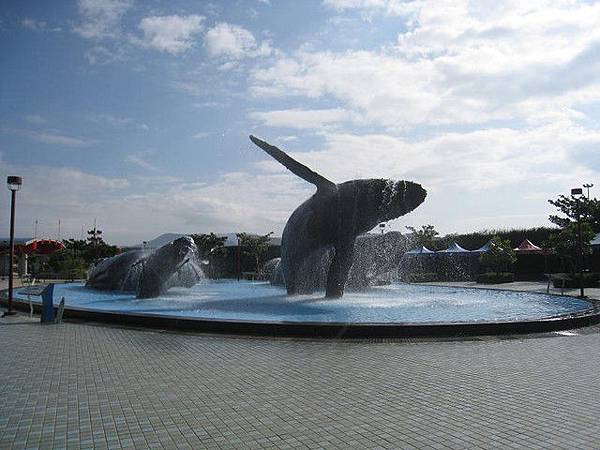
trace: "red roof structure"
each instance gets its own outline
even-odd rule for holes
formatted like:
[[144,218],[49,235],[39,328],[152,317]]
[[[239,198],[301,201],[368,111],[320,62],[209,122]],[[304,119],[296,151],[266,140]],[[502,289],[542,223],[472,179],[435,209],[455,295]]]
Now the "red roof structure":
[[526,239],[520,243],[518,247],[514,248],[514,251],[519,254],[543,254],[545,253],[543,249],[537,246],[527,239]]
[[60,241],[55,240],[51,239],[34,239],[27,242],[25,246],[25,253],[29,254],[33,253],[42,254],[50,254],[61,250],[65,248],[64,244]]

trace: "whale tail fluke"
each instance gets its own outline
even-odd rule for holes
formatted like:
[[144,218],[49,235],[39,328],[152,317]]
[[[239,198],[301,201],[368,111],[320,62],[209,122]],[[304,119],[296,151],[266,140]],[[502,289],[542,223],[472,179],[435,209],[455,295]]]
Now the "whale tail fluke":
[[264,141],[259,139],[252,135],[249,135],[250,140],[293,173],[316,186],[318,190],[328,190],[335,189],[337,185],[294,159],[278,148]]

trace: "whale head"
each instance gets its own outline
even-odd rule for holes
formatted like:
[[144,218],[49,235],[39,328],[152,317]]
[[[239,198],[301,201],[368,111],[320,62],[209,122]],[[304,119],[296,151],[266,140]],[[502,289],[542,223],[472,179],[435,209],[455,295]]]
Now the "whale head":
[[[397,218],[410,212],[419,206],[425,200],[426,192],[421,185],[410,181],[381,179],[359,179],[345,182],[337,185],[337,191],[323,194],[345,199],[340,205],[346,217],[352,217],[351,221],[344,225],[349,233],[359,234],[370,230],[379,223]],[[329,213],[335,216],[340,215],[335,208]],[[335,221],[331,217],[329,221]]]
[[399,180],[401,181],[385,180],[385,185],[383,186],[379,209],[381,213],[381,221],[385,221],[394,219],[404,215],[412,211],[424,202],[427,192],[420,184],[409,181]]
[[168,287],[167,283],[172,276],[178,271],[188,262],[195,263],[198,258],[198,250],[192,238],[188,236],[183,236],[160,248],[154,252],[150,256],[145,262],[138,285],[137,298],[149,298],[158,296],[165,292]]

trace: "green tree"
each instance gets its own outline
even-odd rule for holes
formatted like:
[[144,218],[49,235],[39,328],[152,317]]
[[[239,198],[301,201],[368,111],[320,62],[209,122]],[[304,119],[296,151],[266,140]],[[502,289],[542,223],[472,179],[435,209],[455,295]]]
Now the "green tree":
[[65,245],[65,250],[72,250],[76,256],[82,258],[88,265],[100,258],[104,258],[114,256],[118,254],[121,250],[116,246],[110,245],[104,242],[102,238],[97,238],[93,240],[81,240],[71,239],[63,240],[63,244]]
[[216,278],[218,275],[222,265],[224,256],[226,255],[226,250],[224,244],[227,239],[226,235],[222,237],[212,233],[206,234],[192,234],[191,236],[199,250],[201,257],[208,260],[207,276],[210,278]]
[[47,260],[45,265],[56,277],[66,279],[78,279],[85,278],[89,264],[83,257],[81,257],[78,251],[71,248],[65,248],[64,250],[53,253],[47,257]]
[[192,234],[191,236],[199,250],[202,257],[209,257],[210,254],[217,255],[224,255],[225,251],[224,244],[227,239],[226,236],[221,237],[211,232],[212,233],[206,234]]
[[423,225],[420,229],[410,226],[406,226],[406,227],[412,235],[410,239],[413,246],[418,247],[424,246],[427,247],[433,247],[435,237],[439,235],[439,234],[433,225],[429,224],[427,225]]
[[[577,267],[576,263],[579,253],[579,236],[577,223],[574,222],[566,225],[566,227],[556,233],[552,233],[544,244],[545,248],[553,250],[559,256],[564,272],[568,271],[574,273]],[[581,227],[582,245],[583,255],[589,255],[592,251],[590,242],[595,235],[593,228],[589,223],[582,222]]]
[[270,245],[270,236],[274,233],[272,232],[265,235],[254,235],[246,233],[238,233],[236,234],[239,240],[239,244],[243,253],[254,258],[255,262],[255,268],[256,272],[259,272],[260,264],[260,260],[267,251]]
[[574,198],[570,196],[561,195],[555,200],[547,200],[550,204],[557,208],[561,215],[549,215],[549,221],[564,229],[577,222],[579,214],[581,222],[589,223],[594,233],[600,232],[600,200],[595,198],[589,199],[584,196],[578,198]]
[[511,267],[516,261],[516,255],[509,240],[500,238],[499,236],[494,236],[490,242],[490,250],[480,255],[480,262],[483,266],[491,269],[495,272],[509,272]]

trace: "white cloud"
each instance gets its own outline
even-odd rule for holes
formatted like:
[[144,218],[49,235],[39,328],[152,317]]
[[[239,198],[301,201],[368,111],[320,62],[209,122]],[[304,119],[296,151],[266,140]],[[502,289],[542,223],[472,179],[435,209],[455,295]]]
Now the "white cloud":
[[45,124],[49,121],[48,120],[41,116],[37,114],[29,114],[31,115],[27,115],[24,117],[27,122],[34,124]]
[[323,0],[323,4],[340,11],[355,9],[363,10],[373,12],[380,12],[389,15],[405,15],[414,11],[421,2],[419,1],[395,0]]
[[[573,120],[581,117],[577,107],[580,102],[599,102],[600,81],[595,75],[600,69],[600,28],[596,26],[600,19],[600,3],[575,3],[569,0],[550,2],[540,1],[535,4],[509,1],[478,7],[478,3],[425,1],[418,3],[419,7],[404,23],[406,30],[399,33],[397,41],[377,50],[350,50],[342,52],[300,51],[286,57],[279,57],[271,66],[256,68],[252,76],[250,92],[258,97],[282,97],[295,96],[313,98],[334,97],[341,107],[363,116],[368,124],[397,130],[420,125],[431,127],[453,124],[479,124],[506,120],[534,123],[547,122],[562,118]],[[358,2],[342,2],[339,6],[357,6]],[[367,2],[371,6],[388,2]]]
[[292,135],[288,135],[284,136],[278,136],[276,139],[276,141],[281,142],[289,142],[296,141],[298,138],[298,136]]
[[261,121],[266,125],[273,127],[285,127],[299,129],[313,129],[350,120],[352,115],[344,109],[337,108],[335,109],[307,110],[298,109],[280,110],[261,112],[254,112],[250,114],[250,117]]
[[192,138],[197,139],[203,139],[211,135],[213,133],[209,132],[198,132],[192,136]]
[[42,31],[47,28],[47,23],[44,21],[34,19],[30,18],[26,18],[22,19],[21,24],[24,28],[27,28],[34,31]]
[[123,162],[126,162],[135,165],[145,170],[152,171],[158,171],[158,167],[147,161],[146,157],[152,153],[148,151],[142,151],[144,152],[139,152],[132,154],[127,155]]
[[149,129],[148,125],[130,117],[117,116],[110,114],[92,114],[89,119],[93,122],[101,124],[105,124],[109,125],[113,127],[131,127],[146,131],[150,130]]
[[208,30],[205,36],[205,45],[209,55],[215,57],[222,56],[234,59],[250,58],[270,55],[273,51],[269,43],[266,40],[259,44],[250,31],[240,26],[222,22]]
[[120,34],[120,22],[125,13],[133,6],[133,0],[78,0],[78,7],[82,20],[80,24],[74,28],[74,31],[85,38],[92,39],[115,38]]
[[172,54],[178,54],[191,48],[194,44],[194,35],[202,31],[205,18],[199,15],[189,15],[185,16],[173,15],[168,16],[152,16],[143,18],[138,26],[143,31],[143,38],[138,42],[143,46]]
[[[585,161],[591,157],[591,149],[600,144],[600,132],[563,124],[520,130],[506,128],[486,129],[465,133],[448,133],[435,137],[418,140],[411,140],[385,135],[359,135],[347,133],[324,133],[325,143],[323,150],[297,154],[300,159],[310,167],[319,169],[322,174],[338,182],[348,179],[377,177],[398,178],[420,181],[437,192],[452,190],[459,192],[484,190],[488,192],[506,186],[514,186],[548,182],[558,184],[562,181],[588,177],[594,178],[600,174],[600,167],[593,168]],[[581,148],[586,148],[586,154],[581,154]]]
[[[113,198],[130,187],[129,181],[123,178],[98,176],[76,168],[28,165],[28,166],[4,164],[0,167],[0,175],[3,179],[10,174],[20,174],[23,178],[23,186],[19,193],[19,213],[17,217],[17,228],[20,236],[33,236],[33,223],[38,218],[40,222],[39,235],[55,237],[57,222],[60,218],[64,237],[79,237],[81,226],[91,224],[95,216],[106,224],[110,219],[104,215],[104,208],[111,204]],[[110,214],[118,221],[123,214],[113,209]],[[7,219],[4,214],[0,219],[0,227],[8,226]]]
[[115,62],[125,60],[125,52],[122,48],[118,47],[108,48],[105,46],[97,45],[85,51],[84,56],[90,65],[102,65],[111,64]]
[[7,127],[0,127],[0,132],[16,135],[23,136],[32,140],[46,144],[70,147],[87,147],[93,145],[94,141],[81,138],[64,135],[54,131],[36,131],[24,129],[18,129]]
[[[385,178],[411,180],[420,183],[430,192],[425,204],[413,213],[394,222],[393,228],[403,230],[405,224],[418,225],[431,222],[444,232],[459,232],[487,228],[545,225],[550,209],[544,199],[554,198],[572,185],[580,185],[582,181],[597,179],[600,174],[596,149],[600,146],[600,131],[593,131],[563,123],[522,130],[507,128],[488,129],[459,133],[448,133],[433,137],[410,140],[385,134],[359,134],[336,132],[322,132],[324,143],[315,150],[289,153],[294,158],[334,182],[360,178]],[[265,174],[294,177],[275,161],[266,158],[255,165]],[[289,201],[290,212],[307,197],[306,193],[300,193]],[[257,208],[268,211],[271,206],[266,194],[263,203],[257,203]],[[535,198],[526,194],[536,193]]]
[[[153,211],[157,217],[171,217],[176,224],[178,230],[191,231],[223,231],[227,230],[265,232],[274,231],[281,234],[283,224],[299,198],[307,198],[315,187],[288,174],[275,174],[236,172],[223,174],[215,183],[183,183],[162,191],[156,191],[137,196],[135,200],[137,207]],[[165,226],[162,230],[173,229]],[[155,233],[162,232],[159,227]]]

